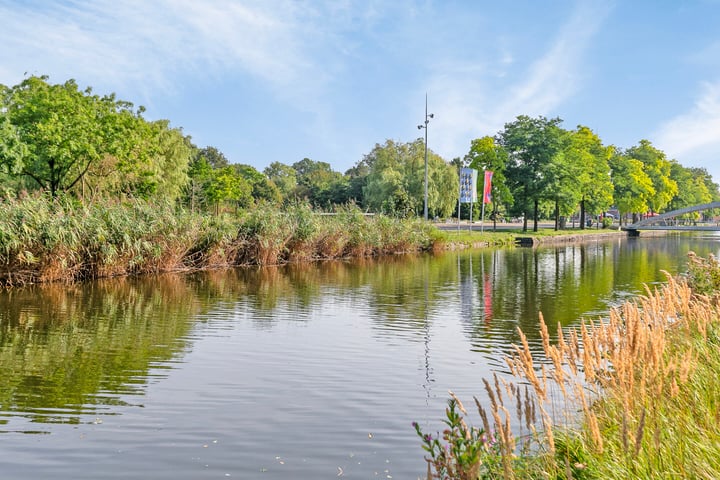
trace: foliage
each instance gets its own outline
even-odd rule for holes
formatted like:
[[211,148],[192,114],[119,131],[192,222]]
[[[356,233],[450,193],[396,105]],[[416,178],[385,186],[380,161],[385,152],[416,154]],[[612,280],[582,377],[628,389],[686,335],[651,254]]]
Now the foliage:
[[[709,203],[713,201],[712,189],[712,181],[708,186],[707,179],[707,175],[703,175],[700,169],[694,169],[686,168],[675,161],[671,161],[671,176],[678,186],[677,192],[666,208],[669,210],[675,210],[695,205],[699,205]],[[695,221],[700,218],[698,211],[684,216]]]
[[[544,359],[533,353],[523,332],[518,330],[519,342],[512,357],[506,360],[513,375],[532,389],[533,396],[525,394],[522,403],[519,385],[507,381],[501,389],[496,375],[494,388],[484,379],[491,401],[492,427],[482,414],[484,431],[495,428],[500,458],[505,468],[496,478],[616,479],[635,478],[717,478],[720,473],[720,430],[717,425],[720,389],[714,373],[720,366],[720,304],[705,293],[717,294],[720,281],[718,264],[714,258],[704,261],[690,254],[688,281],[669,277],[665,285],[611,311],[608,319],[586,323],[565,333],[559,327],[557,340],[551,340],[546,323],[540,315],[540,331]],[[447,455],[454,444],[464,446],[467,439],[473,438],[472,426],[446,430],[448,448],[443,452],[433,437],[423,437],[423,448],[445,464],[458,465],[459,461]],[[502,390],[517,400],[517,428],[527,427],[533,433],[529,438],[538,443],[533,449],[509,450],[516,438],[507,419],[510,400],[499,400]],[[465,471],[478,478],[470,467],[448,478],[466,478]],[[539,421],[533,418],[537,410]]]
[[714,296],[720,295],[720,263],[714,255],[710,254],[707,258],[699,257],[693,252],[688,252],[688,259],[687,280],[690,286],[696,294]]
[[34,188],[47,191],[54,197],[63,192],[72,192],[77,196],[93,198],[121,195],[145,197],[160,196],[168,200],[176,199],[187,180],[185,175],[190,151],[185,138],[179,129],[170,129],[168,121],[148,122],[142,118],[143,107],[134,110],[132,103],[115,99],[114,95],[95,96],[90,88],[81,91],[73,79],[61,84],[50,84],[47,77],[31,76],[12,88],[4,88],[3,105],[4,112],[0,117],[0,141],[4,146],[0,151],[0,164],[4,165],[6,173],[32,179]]
[[608,161],[612,153],[612,148],[603,146],[599,137],[587,127],[578,126],[576,130],[568,132],[564,139],[563,149],[552,162],[560,172],[554,176],[562,181],[556,188],[555,198],[557,202],[557,215],[568,216],[574,212],[579,202],[581,209],[580,225],[584,229],[586,212],[596,213],[605,211],[612,205],[613,197],[613,188]]
[[208,200],[216,207],[217,212],[221,204],[227,202],[235,205],[238,207],[246,207],[250,204],[252,196],[252,185],[244,178],[231,166],[227,166],[213,171],[210,181],[206,187],[206,192]]
[[286,202],[295,199],[295,192],[298,182],[298,173],[293,167],[277,162],[272,162],[264,171],[265,176],[276,185],[280,192],[282,199]]
[[251,194],[254,200],[259,201],[266,201],[272,203],[278,203],[281,199],[281,195],[279,190],[275,184],[265,175],[250,165],[240,164],[232,164],[235,171],[251,185],[252,189]]
[[456,397],[449,399],[444,422],[448,427],[441,434],[425,434],[417,422],[412,422],[417,434],[422,440],[424,449],[429,455],[428,461],[434,470],[434,478],[444,479],[473,480],[480,478],[491,478],[498,474],[498,460],[500,456],[499,444],[491,432],[487,432],[483,429],[472,426],[468,426],[463,417],[467,412]]
[[621,152],[616,152],[611,158],[609,162],[612,170],[612,180],[614,187],[614,193],[615,203],[622,217],[626,213],[634,213],[639,212],[644,213],[648,211],[650,198],[655,192],[652,181],[645,172],[642,162],[631,158]]
[[548,119],[544,117],[532,118],[522,115],[513,122],[507,123],[502,131],[498,133],[497,142],[508,152],[508,159],[506,172],[507,182],[515,200],[514,206],[512,211],[523,216],[526,222],[528,218],[534,218],[534,226],[533,230],[537,231],[538,211],[539,202],[547,196],[548,190],[552,177],[551,165],[554,158],[561,148],[562,131],[559,126],[561,122],[560,118]]
[[628,157],[642,162],[644,171],[651,180],[654,193],[649,196],[648,201],[648,206],[651,212],[661,212],[678,192],[677,183],[671,177],[671,164],[666,158],[664,153],[656,148],[647,140],[641,140],[638,145],[630,148],[625,152]]
[[281,209],[264,201],[239,215],[222,214],[209,216],[179,209],[168,202],[150,202],[138,199],[131,202],[88,205],[80,203],[68,196],[59,196],[53,199],[42,196],[32,196],[21,200],[8,197],[0,202],[0,261],[5,267],[0,274],[0,283],[8,285],[58,281],[70,281],[111,276],[239,265],[266,265],[309,260],[380,255],[431,249],[437,237],[431,224],[416,219],[398,220],[383,216],[366,215],[355,205],[344,206],[335,214],[326,215],[312,209],[308,203],[297,203]]
[[[370,210],[400,217],[407,217],[411,212],[420,216],[424,210],[424,179],[425,147],[421,138],[411,143],[398,143],[388,139],[383,145],[376,144],[372,151],[362,160],[369,170],[363,190],[364,203]],[[451,165],[446,163],[435,153],[428,151],[428,211],[430,216],[450,217],[457,203],[458,173]]]
[[330,191],[337,183],[342,181],[342,174],[333,170],[329,163],[318,161],[314,161],[308,158],[305,158],[293,164],[292,167],[296,172],[297,184],[294,194],[301,199],[305,199],[315,206],[327,207],[332,203],[331,198]]

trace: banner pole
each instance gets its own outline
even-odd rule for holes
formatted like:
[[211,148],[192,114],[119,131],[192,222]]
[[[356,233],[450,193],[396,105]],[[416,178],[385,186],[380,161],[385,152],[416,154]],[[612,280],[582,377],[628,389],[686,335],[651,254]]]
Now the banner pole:
[[460,228],[461,209],[462,187],[462,163],[459,167],[459,187],[458,208],[458,215],[457,228],[459,234]]

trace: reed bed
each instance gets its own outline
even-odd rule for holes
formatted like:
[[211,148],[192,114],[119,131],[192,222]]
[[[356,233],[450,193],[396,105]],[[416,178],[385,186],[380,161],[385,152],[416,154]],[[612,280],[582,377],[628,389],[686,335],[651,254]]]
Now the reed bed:
[[342,208],[334,215],[321,215],[302,202],[283,209],[264,203],[237,215],[225,214],[221,216],[195,214],[169,204],[134,201],[84,206],[70,199],[48,199],[44,197],[0,200],[0,283],[7,285],[61,281],[69,281],[127,275],[247,265],[276,265],[285,263],[411,252],[431,249],[436,231],[423,221],[391,219],[383,216],[366,216],[353,204]]
[[[707,287],[709,278],[720,278],[720,267],[713,257],[704,261],[690,254],[689,276],[680,278],[667,277],[667,283],[612,311],[607,319],[586,322],[565,332],[558,326],[558,338],[551,340],[542,314],[539,320],[543,355],[534,355],[523,332],[519,331],[521,341],[507,363],[516,380],[511,382],[495,377],[493,382],[484,382],[489,401],[488,411],[475,399],[483,427],[468,427],[465,418],[467,411],[452,393],[446,413],[448,429],[434,437],[425,434],[416,426],[428,456],[429,467],[428,478],[458,479],[497,478],[617,479],[640,478],[720,478],[720,383],[716,374],[720,369],[720,309],[716,290]],[[697,281],[702,294],[694,290]]]

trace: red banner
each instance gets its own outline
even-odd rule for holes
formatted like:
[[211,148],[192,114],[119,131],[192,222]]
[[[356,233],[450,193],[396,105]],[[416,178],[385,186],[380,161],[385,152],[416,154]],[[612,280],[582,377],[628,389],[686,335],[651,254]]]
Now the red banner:
[[484,179],[483,202],[484,204],[491,203],[492,199],[491,197],[492,181],[493,172],[486,169]]

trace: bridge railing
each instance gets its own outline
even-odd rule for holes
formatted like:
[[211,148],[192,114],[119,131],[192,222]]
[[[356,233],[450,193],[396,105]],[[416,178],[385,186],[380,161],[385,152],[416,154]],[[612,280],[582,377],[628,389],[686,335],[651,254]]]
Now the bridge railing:
[[710,203],[687,207],[664,213],[644,219],[638,222],[623,227],[624,230],[632,231],[636,231],[644,229],[693,230],[720,230],[720,223],[716,222],[696,223],[692,225],[678,225],[676,217],[689,213],[713,209],[720,208],[720,202],[712,202]]

